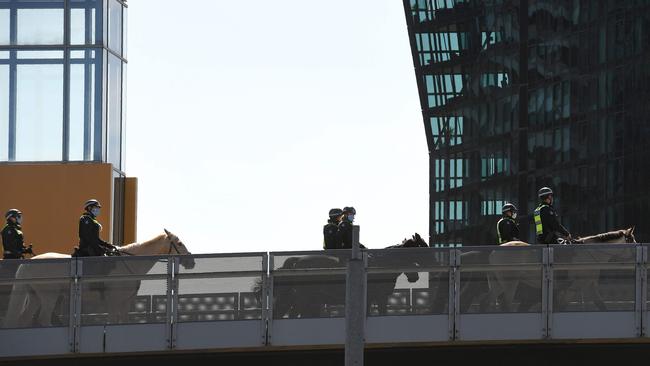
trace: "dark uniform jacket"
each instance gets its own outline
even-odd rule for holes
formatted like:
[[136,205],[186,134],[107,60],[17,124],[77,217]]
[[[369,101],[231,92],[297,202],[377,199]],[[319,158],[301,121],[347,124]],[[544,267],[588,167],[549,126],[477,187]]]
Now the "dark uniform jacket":
[[338,237],[338,241],[342,249],[352,249],[352,229],[353,223],[347,220],[348,219],[343,219],[339,224],[337,233]]
[[101,225],[91,213],[85,213],[80,217],[79,226],[79,248],[75,255],[78,256],[102,256],[109,252],[112,246],[108,243],[104,241],[99,237],[99,233],[101,230]]
[[24,240],[20,225],[12,223],[7,223],[3,229],[1,233],[4,251],[4,259],[20,259],[24,257],[23,254],[25,249],[24,244]]
[[516,220],[508,216],[504,216],[497,224],[497,228],[498,244],[502,244],[510,241],[519,240],[519,226]]
[[[337,233],[339,242],[342,249],[352,249],[352,233],[353,223],[347,220],[348,219],[343,219],[339,224]],[[366,247],[360,243],[358,247],[365,249]]]
[[536,225],[537,242],[543,244],[557,244],[557,240],[561,235],[565,237],[570,235],[567,229],[561,224],[554,208],[552,205],[542,204],[534,211],[539,212],[539,216],[541,220],[541,234],[538,225]]
[[324,226],[323,231],[324,242],[323,243],[323,249],[340,249],[341,245],[340,238],[338,234],[338,227],[335,221],[328,220],[328,223]]

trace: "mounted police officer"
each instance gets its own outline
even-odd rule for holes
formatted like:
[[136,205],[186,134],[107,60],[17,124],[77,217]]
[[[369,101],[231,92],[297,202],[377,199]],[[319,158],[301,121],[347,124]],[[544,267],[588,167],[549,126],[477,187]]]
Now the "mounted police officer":
[[324,226],[323,231],[324,240],[323,245],[323,249],[341,249],[341,243],[340,238],[338,234],[338,225],[341,221],[343,215],[343,211],[339,208],[332,208],[329,212],[329,216],[328,223]]
[[97,217],[100,213],[101,205],[96,199],[90,199],[84,203],[84,212],[81,216],[79,222],[79,246],[75,251],[74,256],[78,256],[82,257],[87,256],[99,256],[112,255],[116,252],[116,248],[112,245],[102,240],[99,236],[99,234],[102,229],[102,225],[97,221]]
[[25,253],[32,253],[31,247],[24,247],[24,239],[21,225],[22,223],[22,212],[17,209],[10,209],[5,213],[6,224],[2,230],[1,234],[3,245],[3,259],[23,259]]
[[560,223],[554,207],[553,206],[553,191],[548,187],[543,187],[538,192],[538,196],[540,199],[540,204],[534,211],[534,219],[536,232],[537,242],[541,244],[557,244],[559,237],[571,241],[572,237],[568,230]]
[[[342,249],[352,249],[352,236],[353,222],[356,214],[356,210],[352,207],[343,207],[343,217],[338,227],[338,234]],[[359,244],[360,248],[367,248],[363,245]]]
[[341,221],[338,226],[338,234],[341,248],[346,249],[352,249],[352,230],[354,218],[356,214],[356,210],[352,207],[343,207],[343,217]]
[[511,203],[506,203],[502,208],[502,218],[498,221],[497,225],[497,229],[498,243],[500,245],[507,242],[512,241],[519,240],[519,225],[516,219],[517,215],[517,209],[515,205]]

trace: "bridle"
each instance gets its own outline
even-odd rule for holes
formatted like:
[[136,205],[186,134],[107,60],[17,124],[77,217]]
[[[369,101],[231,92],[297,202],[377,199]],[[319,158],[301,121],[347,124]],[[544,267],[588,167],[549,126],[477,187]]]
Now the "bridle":
[[171,241],[170,239],[170,244],[169,249],[167,254],[170,255],[172,251],[173,248],[175,252],[177,253],[175,254],[181,255],[181,254],[177,246],[172,239]]
[[[171,255],[172,253],[172,249],[174,250],[176,254],[181,255],[183,255],[182,254],[175,243],[174,244],[174,240],[170,238],[169,247],[167,255]],[[131,256],[134,256],[135,254],[130,253],[122,249],[118,248],[116,248],[116,252],[120,254],[117,255],[124,254]]]

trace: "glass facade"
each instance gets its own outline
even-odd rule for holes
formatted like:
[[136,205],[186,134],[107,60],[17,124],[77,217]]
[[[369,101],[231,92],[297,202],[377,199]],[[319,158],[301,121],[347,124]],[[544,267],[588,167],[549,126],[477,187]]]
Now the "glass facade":
[[534,243],[531,212],[537,205],[537,189],[548,185],[555,191],[556,205],[563,224],[575,235],[588,235],[636,225],[637,241],[650,241],[650,231],[643,229],[645,213],[650,209],[649,170],[650,146],[643,141],[650,136],[650,38],[650,0],[578,0],[570,1],[539,0],[403,0],[430,154],[430,236],[432,245],[476,245],[496,243],[496,224],[505,201],[518,205],[523,239]]
[[124,71],[126,63],[123,45],[126,3],[116,0],[0,0],[0,161],[90,161],[111,163],[118,172],[123,171],[124,129],[124,116],[122,104],[124,99]]

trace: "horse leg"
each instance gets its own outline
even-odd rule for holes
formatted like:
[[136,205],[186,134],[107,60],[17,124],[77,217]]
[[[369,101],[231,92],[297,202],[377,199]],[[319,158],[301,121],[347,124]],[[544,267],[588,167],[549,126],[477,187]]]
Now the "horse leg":
[[52,320],[53,313],[59,296],[59,292],[52,289],[47,290],[43,289],[39,294],[38,298],[40,299],[40,311],[38,315],[38,326],[49,326],[53,325]]
[[38,301],[30,286],[25,284],[15,284],[13,287],[5,319],[5,328],[11,328],[26,327],[32,325],[33,319],[38,309]]
[[493,309],[497,309],[497,300],[499,296],[504,293],[503,279],[497,274],[489,273],[487,277],[488,279],[488,285],[489,289],[488,296],[488,303]]
[[607,311],[607,306],[606,306],[598,289],[596,281],[589,281],[584,291],[584,295],[590,300],[592,301],[599,311]]

